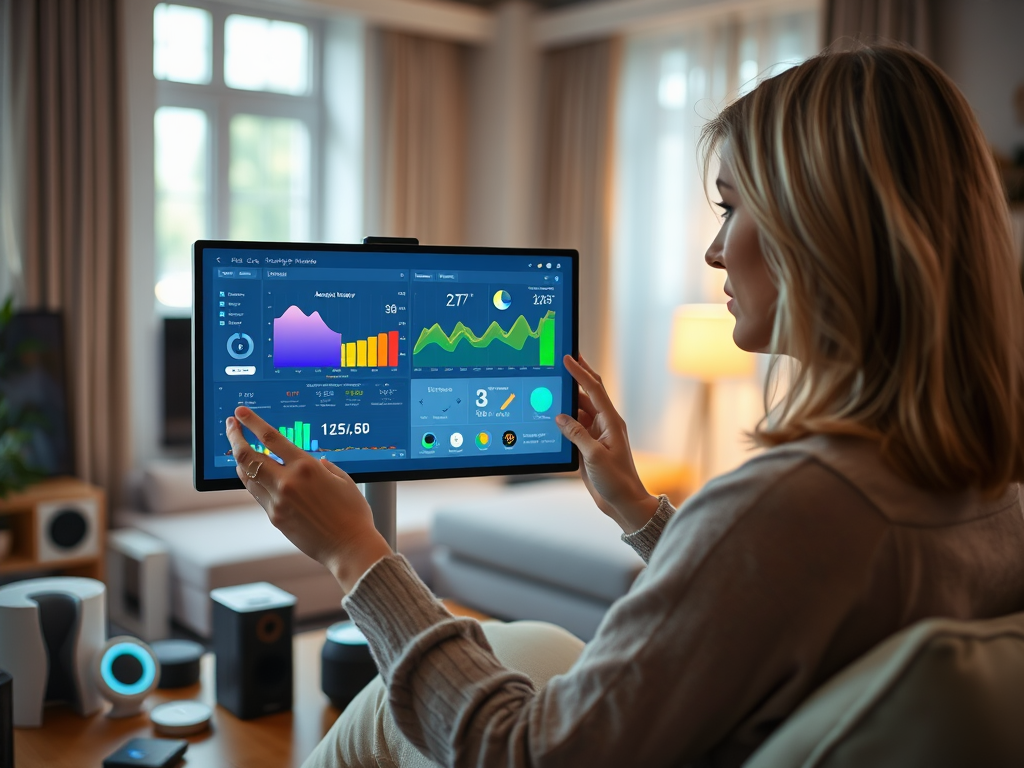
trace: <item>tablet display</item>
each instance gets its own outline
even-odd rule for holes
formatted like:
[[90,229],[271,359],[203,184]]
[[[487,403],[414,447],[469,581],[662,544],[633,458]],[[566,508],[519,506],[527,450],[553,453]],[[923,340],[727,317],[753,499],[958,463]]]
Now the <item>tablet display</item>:
[[[576,387],[561,361],[564,354],[577,355],[578,253],[570,250],[524,250],[414,246],[350,245],[200,241],[194,244],[193,400],[195,483],[198,490],[240,488],[224,427],[226,417],[241,403],[253,409],[298,447],[338,464],[358,482],[576,470],[577,450],[559,432],[553,416],[576,411]],[[254,449],[271,453],[247,432]]]

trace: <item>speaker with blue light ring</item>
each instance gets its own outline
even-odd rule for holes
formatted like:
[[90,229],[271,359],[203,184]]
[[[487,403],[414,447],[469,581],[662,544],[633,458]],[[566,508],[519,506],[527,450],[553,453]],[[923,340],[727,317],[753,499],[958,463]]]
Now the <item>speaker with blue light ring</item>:
[[113,707],[106,715],[111,718],[131,717],[140,713],[145,699],[157,686],[160,678],[160,665],[155,654],[147,645],[136,638],[128,636],[119,636],[109,640],[97,656],[94,670],[97,689],[103,697],[112,703]]

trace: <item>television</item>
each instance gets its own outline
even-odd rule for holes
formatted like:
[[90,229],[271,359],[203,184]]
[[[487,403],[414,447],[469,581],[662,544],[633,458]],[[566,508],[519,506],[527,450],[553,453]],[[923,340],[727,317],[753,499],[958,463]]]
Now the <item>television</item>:
[[46,476],[74,475],[74,456],[69,411],[63,319],[61,313],[46,311],[18,311],[0,337],[0,348],[5,360],[0,386],[0,393],[11,410],[22,413],[29,436],[22,455],[28,465]]
[[[484,475],[514,475],[577,470],[578,454],[553,421],[558,412],[576,413],[578,389],[562,363],[563,354],[578,355],[578,253],[572,250],[447,247],[398,244],[343,245],[217,241],[197,241],[193,250],[193,461],[197,490],[241,488],[225,430],[225,420],[241,403],[253,409],[293,444],[313,455],[336,463],[358,482]],[[252,448],[273,458],[273,451],[247,430]]]

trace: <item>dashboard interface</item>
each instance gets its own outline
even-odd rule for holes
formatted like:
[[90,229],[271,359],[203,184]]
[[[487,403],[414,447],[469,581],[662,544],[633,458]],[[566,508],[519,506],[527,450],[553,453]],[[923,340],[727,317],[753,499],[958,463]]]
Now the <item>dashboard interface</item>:
[[[205,491],[240,486],[223,424],[238,405],[247,405],[302,450],[337,463],[358,481],[570,470],[578,466],[575,451],[553,421],[558,412],[576,413],[576,389],[561,360],[564,354],[577,354],[577,255],[576,251],[286,244],[200,241],[194,245],[194,375],[196,488]],[[252,433],[246,432],[253,449],[276,458]]]

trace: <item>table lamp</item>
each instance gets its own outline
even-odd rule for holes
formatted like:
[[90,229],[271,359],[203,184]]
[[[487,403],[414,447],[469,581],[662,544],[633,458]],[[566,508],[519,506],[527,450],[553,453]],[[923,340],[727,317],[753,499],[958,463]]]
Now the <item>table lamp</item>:
[[700,392],[691,428],[691,445],[699,444],[701,448],[698,470],[700,484],[708,480],[713,456],[714,436],[712,426],[712,410],[715,383],[720,379],[749,377],[754,372],[755,356],[737,348],[732,337],[735,320],[724,304],[689,304],[680,306],[674,311],[669,356],[669,367],[672,372],[697,379],[700,383]]

